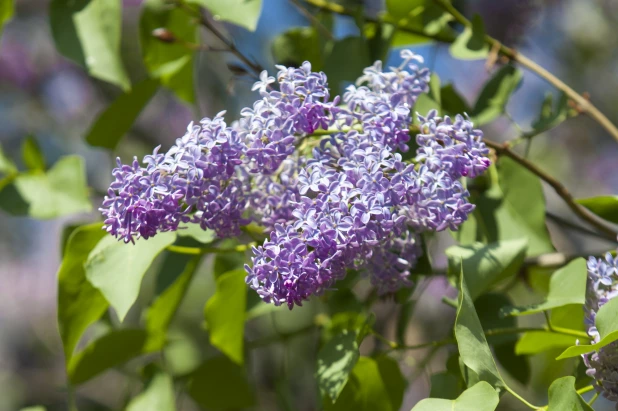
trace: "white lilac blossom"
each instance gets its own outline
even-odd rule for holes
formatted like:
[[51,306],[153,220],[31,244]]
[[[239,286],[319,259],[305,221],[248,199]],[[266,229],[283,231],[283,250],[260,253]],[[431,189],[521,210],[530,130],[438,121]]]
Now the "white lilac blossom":
[[[271,236],[261,245],[253,248],[252,264],[247,266],[247,284],[258,292],[264,301],[291,308],[329,289],[352,268],[363,270],[381,295],[411,284],[410,273],[422,253],[419,233],[458,228],[475,207],[467,201],[468,193],[460,181],[462,176],[476,177],[490,165],[481,132],[462,116],[440,118],[434,110],[420,119],[422,125],[416,139],[418,149],[412,162],[404,161],[400,153],[408,150],[413,107],[419,95],[428,91],[429,71],[416,65],[423,59],[405,50],[402,65],[383,73],[380,61],[365,70],[356,85],[348,87],[339,106],[339,96],[330,101],[326,75],[312,71],[309,62],[296,69],[278,66],[279,71],[276,79],[263,72],[253,89],[259,90],[261,97],[251,108],[243,109],[241,119],[228,128],[221,114],[194,127],[165,154],[146,156],[144,168],[135,160],[132,166],[119,165],[102,209],[107,231],[129,243],[136,237],[149,238],[158,232],[177,229],[180,222],[199,222],[204,229],[214,229],[220,238],[237,235],[240,226],[254,220]],[[317,142],[310,155],[296,147],[310,138]]]
[[[603,260],[591,256],[587,262],[588,274],[585,310],[585,323],[589,327],[588,333],[593,343],[598,343],[600,339],[595,320],[596,314],[601,307],[610,300],[618,295],[618,260],[608,252]],[[593,352],[582,355],[584,362],[587,367],[586,374],[594,379],[595,390],[611,401],[618,402],[618,342],[614,342]]]

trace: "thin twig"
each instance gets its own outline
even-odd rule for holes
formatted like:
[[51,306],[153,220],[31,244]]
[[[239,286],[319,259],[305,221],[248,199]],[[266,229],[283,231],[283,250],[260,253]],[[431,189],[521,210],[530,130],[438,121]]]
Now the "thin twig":
[[[587,114],[603,127],[617,142],[618,140],[618,128],[599,110],[584,96],[573,89],[547,70],[532,60],[515,50],[504,45],[496,39],[486,34],[485,41],[491,48],[498,48],[499,53],[507,57],[511,60],[532,71],[563,92],[576,103],[580,110]],[[471,27],[471,22],[462,14],[447,0],[433,0],[447,12],[453,16],[459,23],[467,27]]]
[[315,16],[315,15],[310,12],[297,0],[289,0],[298,10],[301,14],[307,18],[316,28],[318,30],[324,35],[324,37],[330,40],[334,40],[334,36],[332,34]]
[[496,154],[500,156],[505,156],[510,158],[530,171],[551,186],[554,190],[574,213],[583,220],[603,233],[607,235],[608,239],[616,240],[617,231],[612,227],[599,219],[584,207],[577,203],[574,198],[564,185],[554,178],[546,173],[533,163],[512,151],[507,143],[503,144],[497,143],[490,140],[484,139],[484,142],[490,147],[495,150]]
[[556,214],[546,210],[546,217],[551,220],[552,220],[557,224],[571,230],[581,232],[579,233],[598,238],[605,240],[609,240],[613,242],[617,242],[615,237],[610,238],[605,235],[574,223]]

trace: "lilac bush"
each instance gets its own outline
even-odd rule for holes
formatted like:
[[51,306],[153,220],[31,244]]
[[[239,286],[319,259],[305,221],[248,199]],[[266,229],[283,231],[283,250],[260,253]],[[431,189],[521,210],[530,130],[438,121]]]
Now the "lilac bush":
[[237,236],[242,226],[254,221],[262,226],[269,237],[264,243],[253,248],[252,265],[246,265],[246,282],[266,302],[292,307],[329,289],[352,268],[364,271],[381,295],[411,284],[410,271],[422,253],[419,234],[427,231],[456,230],[474,209],[460,178],[478,176],[489,167],[488,150],[482,140],[482,134],[466,116],[438,117],[436,110],[419,117],[420,127],[416,140],[418,147],[412,161],[404,161],[401,153],[409,150],[414,105],[419,95],[428,91],[430,71],[417,65],[423,60],[406,49],[401,54],[403,63],[384,72],[380,61],[365,69],[355,85],[349,86],[343,96],[331,99],[325,74],[312,71],[308,61],[299,68],[278,67],[276,79],[263,72],[253,88],[262,96],[252,107],[241,110],[241,119],[228,126],[223,119],[223,113],[190,126],[186,134],[165,154],[154,153],[144,158],[144,167],[135,160],[131,166],[120,164],[114,171],[115,178],[103,203],[106,231],[128,243],[139,237],[150,238],[158,232],[176,230],[181,222],[199,223],[203,229],[213,229],[219,237]]

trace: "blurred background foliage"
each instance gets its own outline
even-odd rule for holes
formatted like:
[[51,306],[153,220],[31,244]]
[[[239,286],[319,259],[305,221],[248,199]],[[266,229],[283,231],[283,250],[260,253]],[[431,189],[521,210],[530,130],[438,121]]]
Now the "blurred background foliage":
[[[598,108],[618,123],[618,37],[613,33],[618,20],[618,3],[611,0],[457,0],[453,4],[475,23],[468,34],[450,46],[376,22],[407,22],[411,27],[452,40],[456,35],[447,16],[437,8],[410,19],[408,2],[391,0],[325,2],[321,0],[200,0],[172,9],[162,0],[50,0],[19,0],[11,11],[12,2],[0,0],[0,25],[5,21],[0,44],[0,146],[0,281],[0,410],[13,410],[42,403],[50,410],[67,410],[67,398],[74,398],[80,410],[121,410],[148,384],[154,391],[165,391],[172,381],[142,357],[85,383],[73,392],[67,393],[63,347],[56,328],[57,271],[69,231],[77,225],[99,220],[97,206],[110,181],[114,154],[126,163],[135,155],[141,158],[159,144],[167,149],[191,122],[227,109],[226,120],[235,120],[241,108],[250,105],[256,96],[250,91],[256,69],[263,67],[274,73],[274,64],[297,65],[309,59],[315,69],[326,71],[334,95],[377,58],[396,66],[399,47],[407,47],[424,56],[426,65],[436,73],[429,96],[418,101],[418,112],[440,106],[445,113],[468,111],[492,140],[501,141],[539,132],[526,149],[528,157],[565,183],[577,198],[618,191],[615,163],[618,146],[602,128],[585,116],[579,116],[551,86],[532,73],[488,61],[492,51],[476,41],[483,31],[528,55],[577,90],[587,92]],[[231,358],[239,351],[195,325],[227,320],[208,316],[232,306],[225,295],[209,298],[241,277],[242,254],[206,258],[189,273],[193,258],[163,252],[147,272],[136,304],[128,311],[124,326],[136,326],[155,296],[183,275],[194,278],[169,330],[169,342],[163,351],[167,370],[178,379],[191,373],[203,383],[200,387],[179,383],[177,409],[234,409],[248,406],[257,409],[313,410],[322,407],[315,379],[317,346],[324,337],[311,325],[318,321],[330,321],[325,328],[336,327],[336,317],[316,316],[354,310],[370,290],[361,281],[352,294],[347,288],[291,312],[264,307],[250,290],[243,310],[230,309],[229,316],[246,315],[247,375],[227,366],[227,357],[216,356],[216,346]],[[412,343],[448,336],[455,312],[440,300],[457,294],[444,277],[434,277],[403,306],[391,298],[374,303],[373,327],[383,334]],[[495,345],[495,355],[527,398],[546,402],[548,385],[559,375],[577,374],[577,361],[555,362],[556,348],[531,357],[514,357],[512,339]],[[397,358],[408,385],[400,409],[409,409],[451,376],[443,369],[450,350],[403,351]],[[562,253],[596,252],[608,248],[607,243],[564,228],[564,220],[574,219],[552,191],[545,189],[548,209],[554,217],[547,220],[552,243]],[[511,292],[520,301],[536,301],[547,285],[547,275],[532,270]],[[448,263],[443,251],[455,242],[446,234],[428,242],[434,268],[444,271]],[[222,50],[226,45],[215,33],[196,24],[203,18],[225,39],[231,39],[247,61]],[[102,335],[119,320],[107,313],[103,321],[88,330],[88,337]],[[490,293],[475,302],[480,314],[504,303]],[[483,104],[483,89],[490,79],[500,78],[489,101]],[[359,348],[367,355],[382,343],[370,335]],[[522,404],[506,400],[500,409],[519,410]],[[541,107],[548,94],[553,96],[554,111]],[[181,244],[194,245],[209,239],[183,238]],[[372,362],[357,369],[371,374]],[[546,132],[552,126],[572,115],[568,122]],[[398,311],[405,326],[391,320]],[[201,14],[196,6],[206,6],[209,14]],[[221,398],[233,398],[236,403],[217,402]]]

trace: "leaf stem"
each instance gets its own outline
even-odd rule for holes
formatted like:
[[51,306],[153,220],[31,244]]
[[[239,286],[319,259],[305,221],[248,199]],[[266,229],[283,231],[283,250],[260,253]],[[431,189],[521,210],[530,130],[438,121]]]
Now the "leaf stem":
[[536,406],[530,403],[506,385],[505,384],[504,389],[521,402],[530,408],[536,410],[541,410],[545,408],[546,407],[542,407]]
[[237,253],[244,252],[257,244],[251,241],[251,243],[239,245],[235,247],[227,249],[221,249],[214,247],[205,247],[201,248],[197,247],[189,247],[183,246],[171,245],[166,248],[168,251],[180,254],[195,255],[200,255],[212,253],[213,254],[218,254]]
[[576,391],[579,395],[581,395],[583,394],[591,391],[594,390],[594,386],[593,385],[589,385],[587,386],[582,388]]

